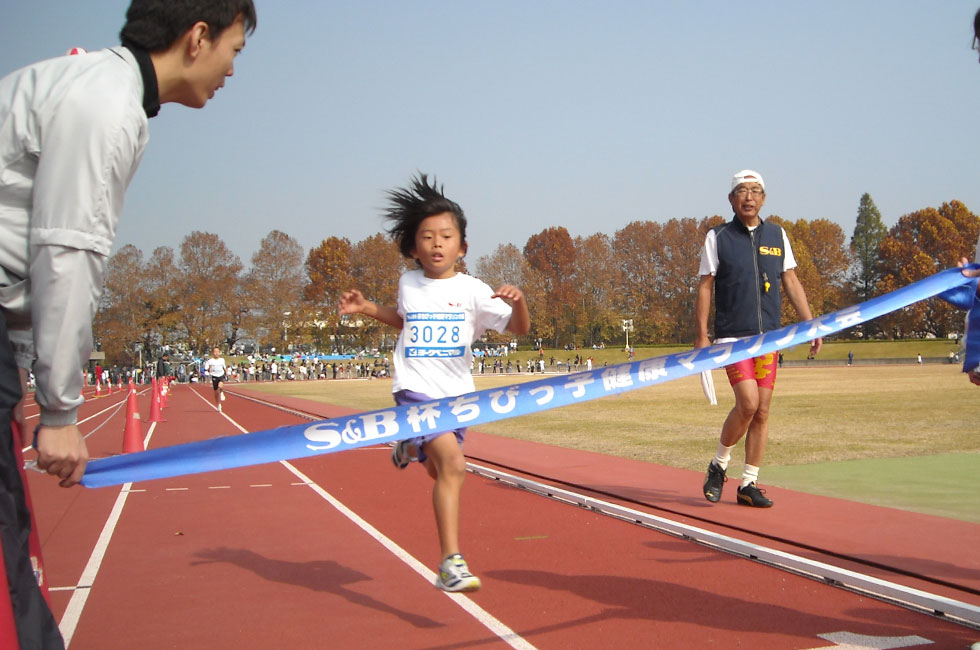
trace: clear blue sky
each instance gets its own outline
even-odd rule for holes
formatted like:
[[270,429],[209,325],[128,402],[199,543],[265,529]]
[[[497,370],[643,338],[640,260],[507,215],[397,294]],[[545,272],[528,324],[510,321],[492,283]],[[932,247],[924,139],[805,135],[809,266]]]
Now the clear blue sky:
[[[980,66],[971,48],[972,18],[980,1],[699,2],[511,0],[257,1],[258,27],[236,64],[236,74],[202,111],[168,104],[150,123],[151,142],[129,193],[115,248],[131,242],[148,254],[159,244],[175,247],[192,229],[216,232],[247,266],[260,241],[272,228],[287,232],[308,249],[332,234],[356,241],[380,231],[385,189],[405,184],[417,169],[435,174],[469,216],[470,264],[503,243],[522,244],[546,227],[563,225],[575,236],[614,232],[632,221],[731,214],[726,198],[732,172],[747,167],[763,173],[769,194],[763,216],[834,220],[851,236],[860,195],[870,193],[889,227],[903,214],[957,198],[980,214]],[[93,49],[116,44],[128,0],[20,0],[5,4],[0,23],[0,65],[4,73],[38,59],[60,55],[73,45]]]

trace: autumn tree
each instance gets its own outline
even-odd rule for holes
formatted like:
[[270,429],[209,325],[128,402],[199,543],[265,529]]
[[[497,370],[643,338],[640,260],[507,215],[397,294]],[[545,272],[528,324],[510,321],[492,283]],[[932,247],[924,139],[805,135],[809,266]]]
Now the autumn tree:
[[[889,292],[955,265],[960,258],[969,257],[980,233],[980,219],[963,204],[955,200],[936,209],[928,208],[902,216],[881,243],[880,268],[882,274],[877,286],[878,293]],[[883,324],[889,334],[897,338],[931,335],[945,337],[951,333],[963,331],[963,314],[940,299],[933,298],[919,302],[883,318]]]
[[155,358],[162,346],[172,346],[184,339],[178,324],[179,305],[173,280],[177,274],[173,258],[173,250],[168,247],[160,247],[154,250],[151,259],[145,263],[141,250],[128,244],[108,258],[106,266],[105,287],[93,325],[93,331],[108,359],[135,364],[142,350],[144,360]]
[[139,346],[152,344],[153,336],[152,318],[145,299],[146,289],[143,253],[133,245],[126,245],[107,259],[106,266],[104,288],[98,311],[93,321],[94,339],[99,342],[108,359],[113,359],[133,363],[137,357]]
[[[373,301],[386,305],[396,306],[399,278],[407,270],[417,268],[415,261],[403,257],[396,243],[388,236],[381,232],[355,243],[352,249],[350,270],[352,284]],[[359,343],[365,347],[391,348],[399,334],[393,328],[368,318],[369,322],[362,320],[358,331]]]
[[239,313],[246,313],[248,328],[261,344],[275,346],[284,352],[291,343],[303,343],[306,332],[300,325],[304,320],[303,305],[305,278],[304,272],[304,249],[294,238],[279,230],[273,230],[259,243],[259,247],[251,259],[251,267],[244,280],[245,303]]
[[144,268],[145,292],[144,298],[150,320],[156,333],[161,346],[175,346],[183,340],[180,324],[180,301],[175,280],[178,275],[174,249],[163,246],[155,249]]
[[353,285],[350,269],[353,256],[349,239],[330,236],[308,252],[305,264],[307,279],[303,294],[308,306],[311,322],[316,324],[315,330],[311,334],[318,348],[325,349],[330,347],[330,336],[339,334],[340,320],[337,309],[341,294]]
[[402,256],[396,243],[383,233],[377,233],[358,242],[352,247],[352,254],[350,267],[351,279],[354,285],[373,300],[382,304],[394,305],[397,298],[397,292],[400,276],[406,271],[417,267],[414,261]]
[[[532,272],[521,251],[514,244],[500,244],[491,254],[482,256],[476,262],[474,275],[488,284],[491,288],[496,289],[505,284],[511,284],[521,289],[531,316],[532,328],[535,321],[535,313],[541,319],[543,315],[544,293],[539,285],[531,280]],[[513,335],[498,335],[490,331],[487,335],[489,340],[500,343],[510,339]]]
[[[850,260],[844,247],[845,236],[840,226],[826,219],[787,221],[772,215],[769,220],[782,226],[789,237],[793,253],[797,263],[796,274],[805,290],[810,308],[814,317],[843,307],[843,295],[848,285]],[[782,323],[791,323],[800,320],[790,300],[784,297],[782,307]]]
[[663,298],[666,292],[665,287],[670,282],[676,282],[679,278],[667,278],[664,274],[663,225],[650,221],[633,221],[615,233],[612,242],[615,262],[621,282],[617,298],[617,306],[623,319],[633,319],[636,340],[650,342],[664,340],[672,328],[673,316],[667,312]]
[[691,343],[695,335],[694,310],[699,276],[700,254],[709,225],[715,220],[710,218],[699,221],[692,218],[671,219],[664,224],[662,231],[662,273],[667,280],[661,287],[663,307],[671,317],[660,342],[681,343]]
[[610,238],[606,234],[597,233],[585,238],[579,237],[575,239],[575,273],[578,280],[578,294],[580,302],[580,308],[577,315],[582,326],[585,346],[598,345],[614,339],[618,339],[622,321],[616,308],[615,297],[619,281],[619,269],[615,262]]
[[[822,218],[808,221],[800,219],[794,224],[793,233],[797,240],[805,243],[820,279],[820,295],[813,298],[811,302],[815,307],[814,316],[834,311],[845,306],[848,295],[848,273],[851,261],[845,246],[846,237],[842,228],[830,220]],[[811,287],[805,287],[808,292]]]
[[178,265],[178,276],[176,284],[180,301],[180,321],[191,349],[204,355],[209,347],[228,343],[228,338],[231,334],[231,322],[240,318],[243,305],[241,298],[241,278],[242,264],[239,258],[230,251],[217,234],[195,231],[185,237],[181,244]]
[[561,341],[572,341],[575,333],[575,308],[578,302],[575,268],[575,247],[569,232],[563,227],[552,227],[530,237],[524,248],[524,254],[528,264],[534,272],[536,282],[540,282],[544,295],[544,317],[539,316],[537,324],[532,313],[532,333],[541,338],[550,338],[554,347],[559,347]]

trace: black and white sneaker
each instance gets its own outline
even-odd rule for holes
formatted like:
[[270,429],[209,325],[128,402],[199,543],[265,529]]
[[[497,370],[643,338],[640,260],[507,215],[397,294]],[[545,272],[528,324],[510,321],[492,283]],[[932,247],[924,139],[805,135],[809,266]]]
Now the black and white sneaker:
[[760,489],[754,481],[748,485],[743,487],[739,487],[737,491],[737,504],[760,508],[768,508],[773,506],[773,501],[765,496],[765,490]]
[[391,453],[391,460],[395,467],[399,469],[404,469],[412,462],[417,462],[418,458],[411,456],[408,452],[408,440],[403,440],[395,443]]
[[703,492],[705,497],[709,502],[716,503],[720,500],[724,483],[727,481],[726,470],[719,467],[713,460],[708,467],[703,487]]

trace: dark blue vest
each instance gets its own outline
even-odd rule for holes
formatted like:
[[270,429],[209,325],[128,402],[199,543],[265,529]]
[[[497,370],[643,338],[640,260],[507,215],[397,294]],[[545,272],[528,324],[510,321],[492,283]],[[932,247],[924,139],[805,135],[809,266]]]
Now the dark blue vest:
[[715,338],[744,337],[780,328],[781,319],[780,280],[786,253],[784,249],[783,231],[780,226],[761,221],[754,231],[749,231],[736,216],[729,222],[715,227],[719,265],[715,278]]

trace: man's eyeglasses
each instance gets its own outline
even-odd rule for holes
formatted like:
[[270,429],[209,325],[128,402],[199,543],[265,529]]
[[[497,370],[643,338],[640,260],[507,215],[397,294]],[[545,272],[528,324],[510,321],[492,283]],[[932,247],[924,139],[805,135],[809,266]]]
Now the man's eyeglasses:
[[747,188],[743,187],[739,187],[732,192],[733,195],[740,198],[749,195],[756,198],[764,195],[764,190],[759,187]]

